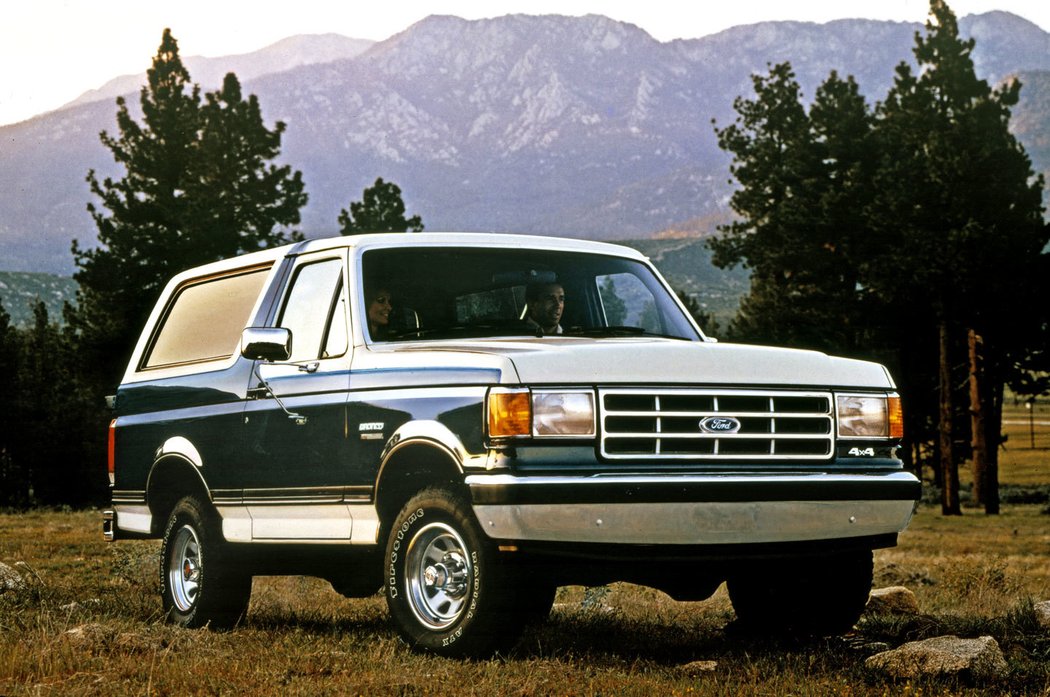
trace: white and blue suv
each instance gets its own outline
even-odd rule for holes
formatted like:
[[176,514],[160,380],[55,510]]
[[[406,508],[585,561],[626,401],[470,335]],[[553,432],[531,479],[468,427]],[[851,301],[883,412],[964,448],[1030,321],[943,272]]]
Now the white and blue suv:
[[921,485],[895,455],[902,433],[901,406],[891,377],[881,365],[812,352],[720,343],[705,337],[666,282],[643,255],[622,246],[546,237],[459,233],[369,235],[308,241],[195,268],[172,278],[154,309],[116,394],[109,442],[113,505],[104,520],[106,539],[162,538],[162,603],[170,619],[187,626],[234,625],[246,611],[253,574],[303,574],[324,577],[346,596],[367,596],[382,588],[398,631],[414,647],[446,655],[482,655],[512,646],[526,623],[549,613],[557,586],[624,581],[652,586],[682,600],[706,599],[725,581],[740,622],[772,629],[826,634],[845,631],[858,619],[871,586],[873,549],[892,546],[911,518]]

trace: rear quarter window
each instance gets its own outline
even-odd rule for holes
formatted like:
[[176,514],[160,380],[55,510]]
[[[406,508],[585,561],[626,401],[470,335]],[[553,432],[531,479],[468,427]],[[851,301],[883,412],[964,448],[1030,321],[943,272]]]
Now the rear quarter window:
[[236,351],[243,330],[266,279],[270,267],[262,267],[243,272],[190,281],[179,288],[170,300],[140,369],[150,369],[182,364],[227,359]]

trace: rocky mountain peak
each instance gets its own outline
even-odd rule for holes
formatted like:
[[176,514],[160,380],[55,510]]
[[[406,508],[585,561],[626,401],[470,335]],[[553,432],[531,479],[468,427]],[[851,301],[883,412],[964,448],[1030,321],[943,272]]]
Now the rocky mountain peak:
[[[684,229],[683,221],[725,221],[730,158],[718,149],[711,120],[723,125],[734,119],[733,99],[752,95],[751,74],[790,60],[807,98],[832,70],[855,77],[870,103],[885,97],[898,62],[910,60],[918,23],[843,20],[829,23],[774,22],[738,27],[698,39],[659,42],[638,27],[601,16],[516,15],[473,21],[435,14],[359,54],[341,57],[314,47],[310,36],[287,45],[287,52],[310,51],[333,60],[297,63],[249,77],[235,69],[247,92],[258,95],[266,120],[287,123],[280,159],[303,172],[310,198],[301,229],[310,237],[335,233],[337,213],[379,177],[398,183],[410,213],[421,215],[427,229],[482,230],[562,234],[600,239],[640,238],[669,229]],[[90,167],[103,176],[123,176],[98,140],[99,130],[115,131],[113,101],[94,101],[0,129],[0,240],[5,254],[0,269],[70,271],[69,239],[90,244],[96,233],[84,206],[92,198],[83,180]],[[1039,144],[1050,141],[1050,81],[1033,77],[1050,68],[1050,34],[1007,12],[962,18],[959,29],[980,34],[974,56],[979,74],[992,82],[1020,73],[1025,86],[1013,122],[1038,171],[1050,171],[1050,153]],[[207,84],[192,67],[193,80]]]

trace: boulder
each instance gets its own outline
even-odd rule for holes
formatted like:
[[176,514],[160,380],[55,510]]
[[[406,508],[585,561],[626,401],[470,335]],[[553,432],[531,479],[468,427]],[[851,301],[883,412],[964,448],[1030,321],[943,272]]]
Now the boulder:
[[12,567],[0,562],[0,594],[10,591],[18,591],[25,587],[26,583],[23,577]]
[[694,677],[709,673],[715,672],[718,667],[717,661],[709,660],[698,660],[680,666],[680,670],[687,675]]
[[869,614],[892,614],[915,615],[920,614],[920,608],[915,594],[907,588],[902,586],[892,586],[871,591],[865,612]]
[[87,623],[72,628],[65,631],[62,635],[70,643],[78,645],[99,646],[106,644],[112,637],[112,632],[100,623]]
[[1046,630],[1050,630],[1050,601],[1041,601],[1043,602],[1036,603],[1034,607],[1037,621],[1040,627]]
[[907,643],[895,649],[874,655],[866,660],[865,665],[869,668],[883,673],[894,679],[915,679],[926,676],[933,677],[958,677],[978,681],[999,678],[1007,672],[1007,665],[1000,647],[992,637],[985,636],[974,639],[964,639],[954,636],[942,636],[926,640]]

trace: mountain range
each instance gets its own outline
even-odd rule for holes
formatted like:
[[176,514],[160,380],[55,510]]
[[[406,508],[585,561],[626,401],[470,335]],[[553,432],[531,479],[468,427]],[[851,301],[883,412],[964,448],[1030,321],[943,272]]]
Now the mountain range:
[[[718,149],[711,120],[722,126],[734,120],[733,99],[751,95],[751,75],[781,61],[791,61],[807,98],[832,70],[855,76],[869,103],[885,97],[898,63],[909,59],[919,24],[846,19],[828,23],[772,22],[736,27],[704,38],[659,42],[636,26],[596,15],[581,17],[511,15],[473,22],[450,16],[431,16],[384,41],[372,43],[328,35],[296,37],[254,54],[187,62],[194,80],[211,89],[228,69],[238,73],[247,90],[258,95],[268,122],[286,122],[281,160],[302,171],[310,199],[300,227],[309,237],[336,233],[336,215],[379,177],[400,185],[409,215],[420,214],[427,229],[516,231],[605,239],[704,234],[729,217],[729,157]],[[0,270],[71,272],[70,240],[91,244],[96,230],[84,207],[91,197],[84,179],[90,167],[105,176],[122,176],[98,138],[100,130],[116,133],[114,95],[137,92],[143,77],[116,80],[61,109],[0,129]],[[1050,172],[1050,34],[1022,18],[1002,11],[961,18],[961,33],[977,38],[974,61],[980,75],[992,83],[1018,76],[1024,85],[1012,124],[1039,172]]]

